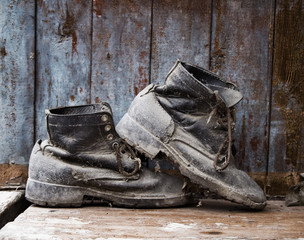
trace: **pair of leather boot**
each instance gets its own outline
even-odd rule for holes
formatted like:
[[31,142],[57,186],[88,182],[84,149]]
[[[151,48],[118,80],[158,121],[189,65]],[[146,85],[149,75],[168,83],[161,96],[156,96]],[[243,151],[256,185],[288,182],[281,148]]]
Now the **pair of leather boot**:
[[[197,195],[185,184],[189,181],[224,198],[247,206],[254,209],[263,209],[266,204],[266,198],[262,190],[246,173],[235,168],[233,161],[233,142],[232,135],[235,122],[234,106],[243,98],[234,85],[224,81],[214,74],[197,66],[177,61],[162,86],[150,84],[136,96],[129,109],[115,128],[110,106],[106,103],[50,109],[46,111],[47,127],[49,139],[44,141],[38,141],[33,148],[29,165],[29,177],[26,188],[26,198],[39,205],[48,206],[80,206],[86,201],[97,199],[117,206],[132,207],[168,207],[185,205],[194,201]],[[140,154],[152,158],[163,158],[171,162],[180,172],[184,179],[151,170],[141,164]]]

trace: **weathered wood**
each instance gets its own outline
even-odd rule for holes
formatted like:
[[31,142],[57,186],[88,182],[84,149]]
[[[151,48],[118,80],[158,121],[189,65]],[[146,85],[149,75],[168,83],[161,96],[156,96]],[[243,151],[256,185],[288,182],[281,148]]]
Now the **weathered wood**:
[[34,0],[22,1],[5,0],[0,2],[0,96],[0,164],[5,163],[27,164],[28,158],[30,154],[33,143],[34,127],[34,121],[33,119],[34,113],[33,109],[34,97],[34,23],[35,13]]
[[6,225],[0,232],[0,239],[11,239],[86,239],[299,239],[304,237],[303,228],[304,207],[298,207],[286,208],[283,201],[269,201],[268,205],[264,211],[258,212],[249,211],[232,203],[220,200],[206,200],[202,202],[202,207],[196,208],[192,207],[163,209],[131,209],[100,207],[68,208],[43,208],[31,206],[13,222]]
[[114,114],[115,124],[124,115],[136,94],[146,86],[149,82],[150,52],[151,18],[151,1],[147,0],[139,0],[133,1],[129,0],[120,2],[115,1],[97,0],[93,2],[93,28],[92,51],[92,102],[99,102],[104,101],[110,103]]
[[14,220],[17,216],[27,208],[30,204],[25,200],[24,195],[24,191],[0,191],[0,229],[7,223]]
[[[151,62],[151,81],[156,84],[163,84],[166,76],[174,64],[177,59],[207,68],[209,67],[210,32],[211,20],[211,0],[206,1],[190,0],[180,0],[176,1],[162,0],[154,0],[153,3],[152,29]],[[163,161],[159,161],[159,167],[162,169],[173,169],[172,165]],[[155,165],[155,161],[150,161],[149,166],[153,168]]]
[[20,198],[24,195],[24,191],[0,191],[0,216],[11,204]]
[[269,172],[274,174],[280,172],[304,172],[304,86],[303,82],[304,76],[304,33],[303,29],[304,17],[304,2],[301,0],[293,0],[289,1],[283,0],[278,0],[276,8],[275,22],[274,45],[273,70],[273,87],[271,119],[271,136],[270,134],[271,146],[269,156]]
[[167,74],[173,66],[174,62],[178,59],[204,67],[208,69],[209,65],[210,34],[211,18],[211,0],[206,1],[192,0],[180,0],[176,1],[162,0],[155,0],[153,3],[152,52],[151,81],[155,83],[163,83]]
[[[226,79],[237,84],[244,95],[244,99],[238,106],[236,131],[237,165],[254,176],[259,183],[267,181],[269,194],[283,193],[287,187],[297,182],[297,173],[303,172],[304,154],[304,122],[303,55],[304,43],[303,22],[303,0],[251,1],[190,0],[180,1],[161,0],[127,1],[86,0],[22,1],[5,0],[0,2],[0,136],[0,160],[1,168],[16,169],[15,173],[11,172],[1,179],[1,183],[18,184],[17,180],[24,182],[25,172],[21,165],[27,165],[34,138],[46,138],[44,109],[59,106],[76,105],[104,101],[109,102],[112,106],[116,124],[123,115],[136,94],[150,82],[163,83],[165,77],[177,59],[197,64],[218,73]],[[270,133],[268,130],[269,116],[271,116]],[[36,16],[36,40],[35,37],[35,18]],[[35,3],[37,8],[37,17],[35,13]],[[267,179],[265,173],[269,169]]]
[[242,169],[248,172],[266,172],[268,143],[267,133],[268,121],[267,117],[269,100],[268,77],[269,61],[269,41],[271,21],[273,14],[273,8],[272,1],[235,1],[219,1],[215,0],[213,5],[212,50],[212,56],[211,69],[223,77],[223,78],[236,84],[239,88],[244,97],[242,101],[237,107],[237,118],[235,134],[235,144],[238,151],[236,158],[237,165]]
[[250,177],[257,182],[260,187],[265,190],[265,193],[270,196],[284,196],[289,188],[299,183],[300,179],[299,175],[295,172],[294,173],[288,172],[268,172],[266,176],[264,172],[252,172],[248,174],[250,175]]
[[10,164],[6,163],[4,164],[0,164],[0,189],[11,189],[24,188],[25,186],[26,181],[28,177],[28,165],[20,164]]
[[44,110],[52,107],[85,104],[90,102],[90,93],[91,35],[91,1],[79,0],[66,1],[57,0],[53,1],[38,1],[37,10],[37,50],[36,79],[36,138],[46,138],[46,131]]

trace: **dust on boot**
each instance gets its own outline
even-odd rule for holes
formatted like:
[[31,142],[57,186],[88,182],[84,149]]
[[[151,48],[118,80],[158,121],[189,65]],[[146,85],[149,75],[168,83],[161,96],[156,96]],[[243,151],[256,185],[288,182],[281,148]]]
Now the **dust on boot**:
[[115,130],[110,106],[106,103],[49,109],[46,112],[47,128],[49,139],[44,141],[38,140],[32,151],[29,163],[29,177],[26,187],[26,198],[33,203],[44,206],[80,206],[88,199],[97,199],[101,202],[109,203],[113,205],[127,207],[167,207],[183,205],[191,202],[191,193],[186,193],[183,180],[161,173],[155,173],[142,166],[140,160],[130,146],[119,137]]
[[154,158],[160,153],[166,154],[171,162],[179,169],[181,173],[195,183],[227,199],[250,207],[254,209],[263,209],[266,205],[266,198],[264,193],[260,188],[246,173],[235,168],[233,163],[232,144],[232,133],[234,126],[234,106],[242,99],[242,95],[238,92],[233,84],[224,81],[214,74],[197,66],[178,61],[169,73],[163,86],[159,86],[151,84],[136,96],[127,112],[116,127],[118,134],[131,145],[148,157]]

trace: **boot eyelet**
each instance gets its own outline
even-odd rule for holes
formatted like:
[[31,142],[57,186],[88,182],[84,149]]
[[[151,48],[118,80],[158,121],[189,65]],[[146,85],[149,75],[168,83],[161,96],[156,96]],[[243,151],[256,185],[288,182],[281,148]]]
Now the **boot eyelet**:
[[112,145],[112,146],[114,149],[119,147],[119,143],[118,142],[114,142]]
[[105,128],[106,133],[107,132],[111,130],[112,126],[111,128],[111,125],[106,125]]
[[111,141],[112,139],[113,141],[114,136],[112,134],[108,134],[107,136],[107,140]]
[[101,116],[101,120],[104,122],[108,121],[109,118],[108,115],[105,114]]

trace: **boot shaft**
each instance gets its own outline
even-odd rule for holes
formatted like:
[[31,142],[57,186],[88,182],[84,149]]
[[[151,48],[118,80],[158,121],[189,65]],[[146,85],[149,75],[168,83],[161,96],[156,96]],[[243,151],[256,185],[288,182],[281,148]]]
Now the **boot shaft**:
[[95,104],[56,108],[51,109],[46,111],[47,130],[49,137],[48,143],[44,148],[54,155],[74,164],[77,163],[83,165],[95,167],[106,168],[118,171],[123,174],[129,176],[137,172],[140,167],[140,161],[132,150],[122,140],[116,132],[113,120],[111,106],[106,103]]
[[178,61],[177,61],[173,67],[168,74],[166,78],[164,86],[158,88],[158,92],[165,91],[168,95],[172,94],[176,96],[183,96],[188,98],[197,99],[201,101],[201,102],[208,101],[209,105],[214,104],[220,99],[227,107],[231,107],[237,104],[242,98],[242,96],[240,92],[236,90],[236,86],[234,84],[227,82],[223,80],[213,73],[209,71],[198,66]]
[[236,86],[221,79],[216,75],[200,67],[178,61],[171,70],[166,78],[164,86],[155,86],[155,92],[158,100],[161,105],[177,123],[198,139],[198,141],[209,147],[211,153],[216,154],[219,150],[219,144],[225,141],[228,129],[232,130],[234,123],[228,125],[228,110],[229,112],[229,118],[234,119],[234,113],[233,106],[239,102],[242,98],[241,93],[236,90]]
[[79,106],[65,107],[46,110],[47,131],[51,144],[57,147],[64,149],[69,152],[76,155],[79,153],[91,152],[96,150],[105,152],[112,151],[112,144],[118,137],[114,127],[111,108],[107,103],[101,103],[99,104],[83,105]]

